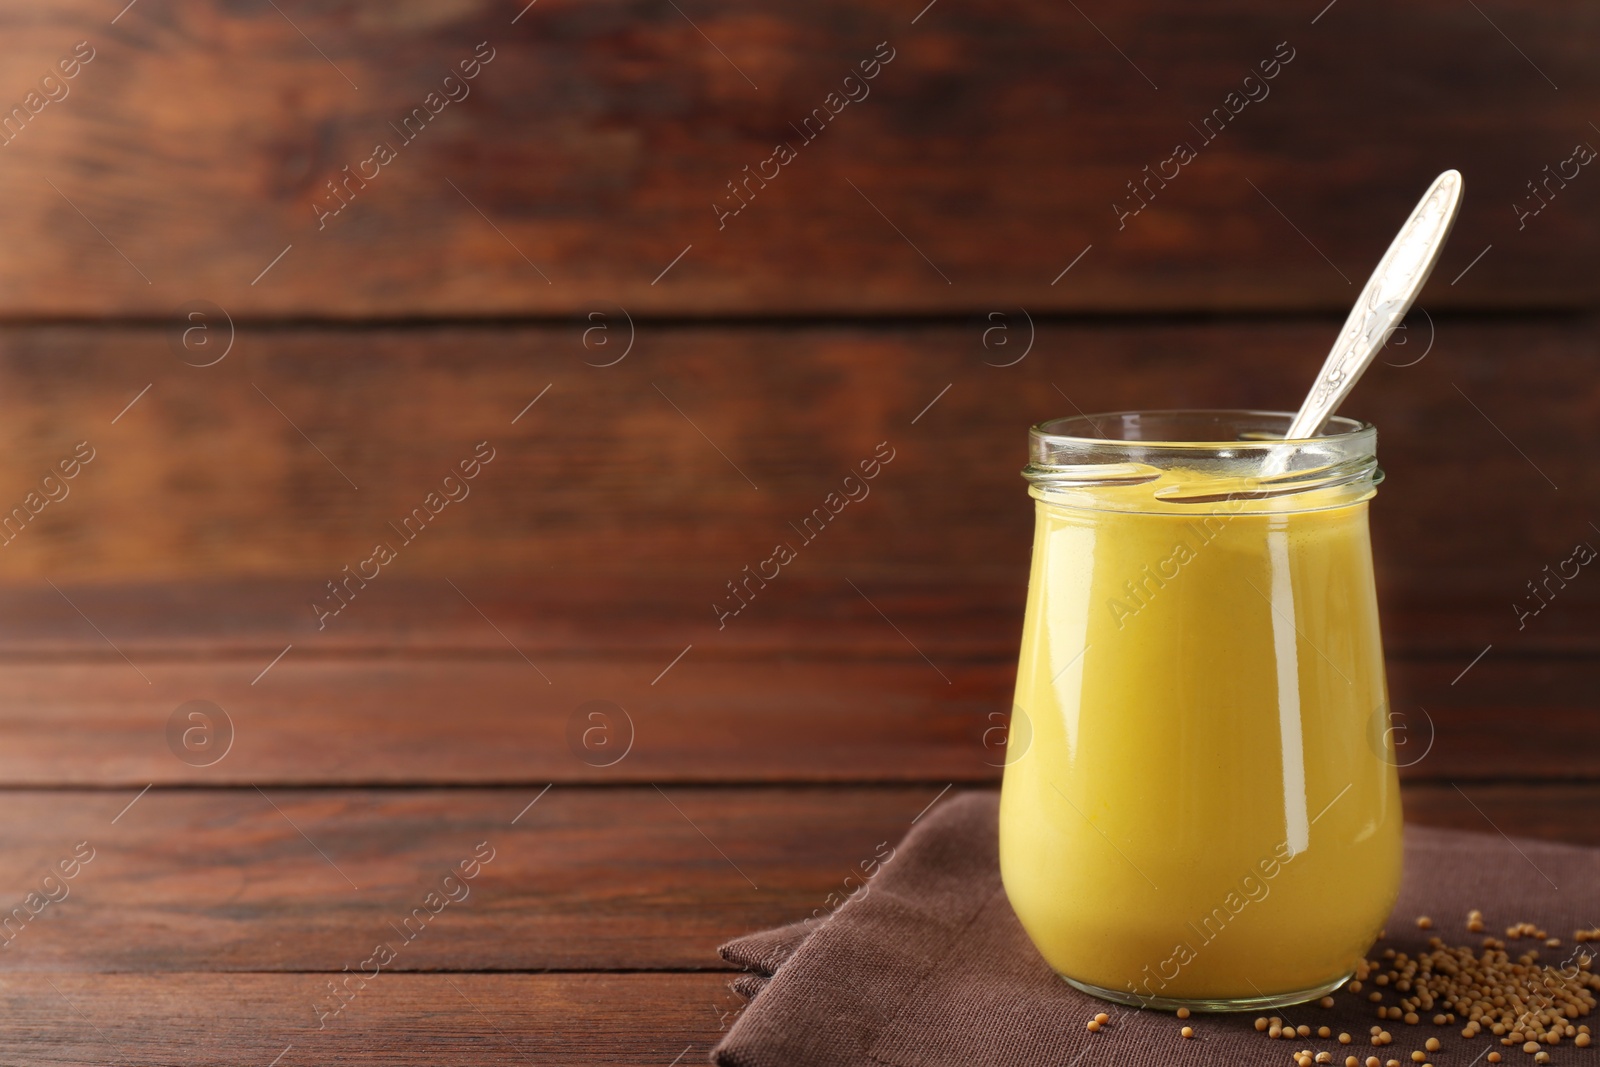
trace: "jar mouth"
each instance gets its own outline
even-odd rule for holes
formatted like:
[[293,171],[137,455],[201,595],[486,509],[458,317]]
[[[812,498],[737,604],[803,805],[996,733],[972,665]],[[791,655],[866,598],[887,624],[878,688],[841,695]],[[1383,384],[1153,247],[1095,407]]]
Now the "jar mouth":
[[1295,417],[1292,413],[1248,410],[1196,409],[1080,414],[1039,423],[1030,429],[1030,463],[1023,472],[1037,498],[1089,506],[1142,510],[1293,498],[1276,505],[1262,503],[1260,510],[1342,506],[1369,497],[1382,476],[1376,461],[1376,429],[1369,423],[1338,416],[1327,419],[1319,436],[1299,439],[1282,438]]
[[1029,429],[1032,436],[1091,445],[1128,444],[1147,448],[1192,449],[1249,447],[1267,449],[1321,442],[1373,446],[1362,439],[1376,435],[1373,424],[1341,416],[1330,416],[1323,428],[1331,431],[1308,438],[1285,440],[1283,436],[1295,418],[1292,413],[1253,410],[1209,409],[1133,410],[1096,414],[1081,414],[1044,421]]

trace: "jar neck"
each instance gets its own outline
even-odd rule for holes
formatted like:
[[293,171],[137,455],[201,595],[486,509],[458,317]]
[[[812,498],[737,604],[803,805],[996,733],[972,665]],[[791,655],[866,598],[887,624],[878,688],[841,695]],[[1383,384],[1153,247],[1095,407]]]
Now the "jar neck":
[[1296,440],[1281,439],[1293,416],[1287,413],[1239,411],[1157,411],[1085,415],[1038,424],[1030,430],[1030,461],[1023,474],[1035,499],[1064,506],[1161,514],[1278,513],[1345,507],[1371,498],[1383,476],[1376,460],[1376,430],[1368,424],[1338,417],[1329,420],[1322,436]]

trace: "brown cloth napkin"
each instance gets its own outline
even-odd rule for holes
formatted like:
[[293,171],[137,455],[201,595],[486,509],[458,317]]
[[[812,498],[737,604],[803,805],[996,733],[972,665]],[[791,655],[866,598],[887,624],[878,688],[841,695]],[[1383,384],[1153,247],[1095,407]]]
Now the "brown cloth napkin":
[[[1333,1052],[1333,1064],[1374,1054],[1412,1066],[1411,1053],[1435,1036],[1444,1046],[1427,1060],[1440,1065],[1467,1065],[1492,1049],[1517,1062],[1533,1061],[1490,1035],[1462,1038],[1460,1027],[1385,1021],[1395,1043],[1380,1049],[1369,1045],[1376,1008],[1362,995],[1341,991],[1330,1010],[1311,1004],[1266,1012],[1312,1028],[1312,1037],[1275,1041],[1254,1030],[1254,1015],[1194,1015],[1195,1039],[1185,1041],[1172,1014],[1108,1005],[1068,987],[1045,964],[1014,917],[1000,883],[997,845],[998,795],[986,792],[955,796],[926,815],[861,893],[825,919],[753,934],[722,946],[722,956],[748,970],[733,987],[752,999],[711,1054],[721,1067],[1033,1067],[1194,1065],[1288,1064],[1299,1049]],[[1467,911],[1481,908],[1490,934],[1498,936],[1513,922],[1532,921],[1563,942],[1558,950],[1527,940],[1507,943],[1513,954],[1537,948],[1542,962],[1557,963],[1573,950],[1573,932],[1600,924],[1600,850],[1408,826],[1404,886],[1382,947],[1415,954],[1436,934],[1448,945],[1479,945],[1482,936],[1465,931]],[[1556,1063],[1600,1063],[1600,1049],[1552,1048]],[[1112,1015],[1111,1025],[1096,1035],[1084,1023],[1100,1010]],[[1414,921],[1430,915],[1436,928],[1423,932]],[[1600,1031],[1600,1011],[1583,1020]],[[1335,1040],[1342,1030],[1353,1036],[1347,1047]],[[1314,1036],[1326,1024],[1334,1039]]]

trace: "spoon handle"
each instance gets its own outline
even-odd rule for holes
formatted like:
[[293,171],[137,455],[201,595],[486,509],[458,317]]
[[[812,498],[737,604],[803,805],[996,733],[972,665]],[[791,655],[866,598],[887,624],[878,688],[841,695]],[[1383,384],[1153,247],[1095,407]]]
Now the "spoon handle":
[[1338,336],[1312,388],[1285,435],[1286,439],[1312,438],[1343,401],[1409,309],[1434,268],[1457,215],[1463,192],[1463,179],[1453,168],[1439,175],[1396,236],[1366,284]]

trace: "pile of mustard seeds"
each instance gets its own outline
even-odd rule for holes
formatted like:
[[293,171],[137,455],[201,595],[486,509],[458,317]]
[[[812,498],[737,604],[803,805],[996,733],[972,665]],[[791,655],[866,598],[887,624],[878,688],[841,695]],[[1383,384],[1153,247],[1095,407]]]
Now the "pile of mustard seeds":
[[[1361,961],[1344,991],[1367,997],[1380,1021],[1405,1025],[1461,1026],[1460,1035],[1470,1039],[1488,1033],[1503,1047],[1530,1055],[1535,1064],[1548,1064],[1553,1059],[1549,1050],[1566,1042],[1581,1050],[1594,1043],[1589,1025],[1576,1023],[1594,1010],[1600,997],[1600,975],[1591,970],[1595,956],[1579,948],[1557,962],[1541,965],[1537,948],[1512,957],[1505,943],[1534,938],[1550,949],[1561,948],[1561,941],[1533,923],[1519,922],[1505,928],[1505,940],[1485,936],[1480,947],[1446,946],[1440,937],[1429,938],[1427,950],[1414,957],[1390,947],[1376,958]],[[1429,1058],[1443,1047],[1438,1037],[1426,1037],[1402,1059],[1300,1049],[1290,1055],[1295,1067],[1342,1063],[1346,1067],[1433,1067]],[[1279,1016],[1256,1018],[1254,1028],[1273,1039],[1335,1038],[1330,1026],[1289,1025]],[[1373,1048],[1395,1044],[1395,1036],[1382,1025],[1373,1025],[1367,1038]],[[1474,908],[1465,920],[1469,932],[1482,934],[1486,929],[1482,913]],[[1600,942],[1600,928],[1574,931],[1575,943]],[[1088,1030],[1098,1033],[1110,1020],[1103,1012],[1088,1022]],[[1491,1049],[1484,1058],[1491,1064],[1503,1063],[1503,1053]],[[1198,1036],[1192,1024],[1180,1028],[1181,1039]],[[1337,1033],[1338,1044],[1348,1046],[1355,1040],[1350,1033]],[[1426,916],[1417,918],[1418,929],[1430,930],[1434,923]],[[1335,997],[1325,996],[1317,1003],[1325,1009],[1335,1006]],[[1178,1019],[1189,1020],[1189,1010],[1178,1010]]]
[[[1512,957],[1503,940],[1486,937],[1481,947],[1447,946],[1436,936],[1429,939],[1427,950],[1414,957],[1390,948],[1376,959],[1362,961],[1345,991],[1368,997],[1379,1019],[1411,1026],[1429,1023],[1435,1026],[1461,1026],[1461,1036],[1471,1039],[1487,1032],[1506,1048],[1520,1049],[1540,1065],[1552,1061],[1548,1049],[1569,1041],[1579,1049],[1592,1045],[1590,1027],[1575,1023],[1596,1008],[1600,979],[1591,969],[1595,957],[1580,949],[1556,964],[1539,964],[1537,949]],[[1562,942],[1534,924],[1523,922],[1505,928],[1507,942],[1532,937],[1549,948],[1559,948]],[[1256,1020],[1256,1029],[1278,1038],[1307,1037],[1309,1027],[1290,1028],[1275,1017]],[[1345,1067],[1405,1067],[1401,1059],[1346,1056]],[[1337,1062],[1332,1053],[1301,1050],[1292,1056],[1297,1067]],[[1412,1064],[1423,1064],[1442,1046],[1437,1038],[1429,1038],[1407,1056]],[[1396,1038],[1381,1025],[1374,1025],[1368,1038],[1373,1047],[1389,1046]],[[1481,934],[1485,928],[1482,913],[1474,908],[1467,918],[1467,930]],[[1575,931],[1575,941],[1600,940],[1595,931]],[[1491,1050],[1486,1058],[1489,1063],[1503,1062],[1501,1052]],[[1432,929],[1432,920],[1424,916],[1417,920],[1418,929]]]

